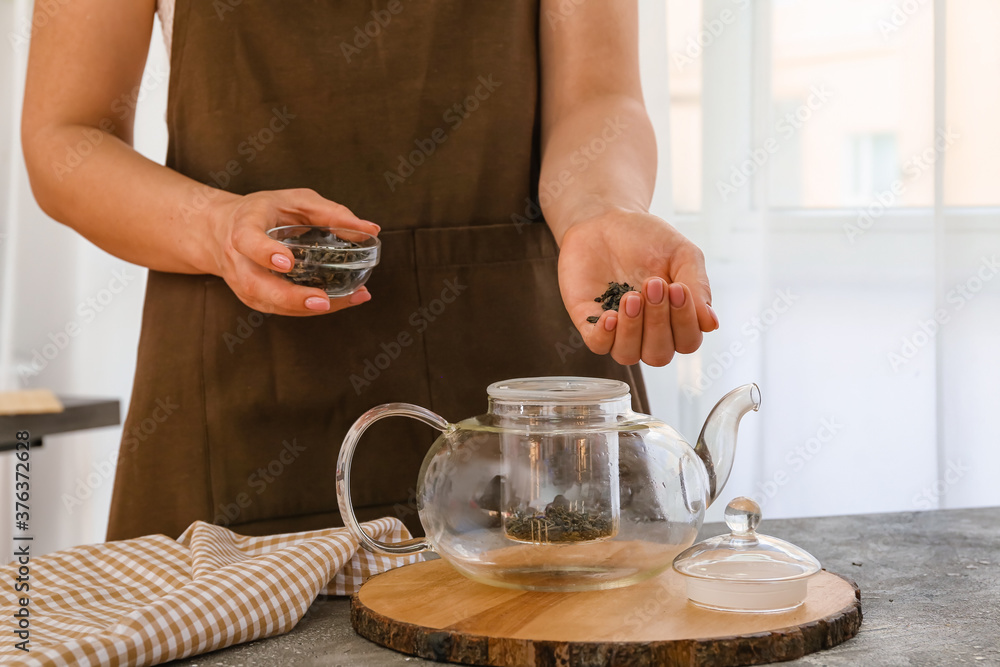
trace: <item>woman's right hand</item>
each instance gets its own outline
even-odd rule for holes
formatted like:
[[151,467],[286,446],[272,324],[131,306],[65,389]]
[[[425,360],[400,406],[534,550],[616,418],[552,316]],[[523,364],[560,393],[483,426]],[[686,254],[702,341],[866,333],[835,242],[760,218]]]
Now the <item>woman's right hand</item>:
[[309,188],[258,192],[243,196],[230,195],[213,204],[208,217],[214,243],[213,254],[217,269],[216,274],[223,278],[239,299],[248,306],[260,312],[292,316],[310,316],[337,311],[371,300],[371,294],[364,287],[348,297],[330,299],[321,289],[298,286],[276,275],[272,271],[286,272],[292,268],[294,260],[291,250],[267,236],[266,230],[283,225],[316,225],[346,228],[377,235],[380,230],[378,225],[360,219],[344,206],[326,199]]

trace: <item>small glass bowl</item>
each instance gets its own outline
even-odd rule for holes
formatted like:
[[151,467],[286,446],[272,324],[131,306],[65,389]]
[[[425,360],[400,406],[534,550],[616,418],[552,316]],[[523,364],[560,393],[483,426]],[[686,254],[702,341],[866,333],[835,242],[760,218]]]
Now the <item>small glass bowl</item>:
[[272,272],[295,284],[323,289],[330,298],[344,297],[354,293],[366,283],[374,267],[379,263],[381,243],[375,236],[357,230],[305,225],[274,227],[266,232],[271,238],[281,242],[293,252],[294,265],[288,273]]

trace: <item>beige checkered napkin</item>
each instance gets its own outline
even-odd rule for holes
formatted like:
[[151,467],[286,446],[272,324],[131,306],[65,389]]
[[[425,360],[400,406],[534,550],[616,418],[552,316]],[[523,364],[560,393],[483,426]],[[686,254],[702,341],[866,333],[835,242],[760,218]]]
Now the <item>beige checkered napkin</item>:
[[[242,537],[222,527],[196,522],[176,541],[160,535],[69,549],[30,560],[30,653],[14,648],[17,638],[10,630],[17,597],[12,590],[17,568],[13,563],[0,568],[0,580],[5,589],[0,600],[5,629],[0,647],[0,664],[7,666],[152,665],[282,633],[294,627],[318,594],[351,594],[371,575],[418,560],[419,556],[397,557],[377,556],[360,549],[345,528],[263,537]],[[367,534],[390,543],[410,538],[406,528],[395,517],[364,523]]]

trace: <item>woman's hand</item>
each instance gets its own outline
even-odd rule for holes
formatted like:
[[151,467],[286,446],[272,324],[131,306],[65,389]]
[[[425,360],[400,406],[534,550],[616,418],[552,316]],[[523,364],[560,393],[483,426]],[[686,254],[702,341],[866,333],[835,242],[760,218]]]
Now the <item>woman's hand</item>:
[[[711,307],[711,292],[701,250],[665,221],[647,213],[614,210],[577,222],[567,229],[562,239],[559,261],[559,282],[564,304],[590,350],[598,354],[610,354],[619,363],[629,365],[642,361],[653,366],[663,366],[670,362],[675,352],[690,353],[699,348],[703,334],[719,327],[718,319]],[[628,283],[642,290],[622,296],[618,312],[601,310],[601,305],[593,300],[606,290],[609,282]],[[601,314],[596,325],[587,321],[587,317]]]
[[364,287],[348,297],[331,299],[320,289],[298,286],[270,272],[286,272],[292,268],[294,257],[289,248],[267,236],[266,230],[283,225],[318,225],[346,228],[377,235],[380,230],[378,225],[360,219],[344,206],[328,200],[309,188],[259,192],[244,196],[229,195],[214,204],[209,216],[211,236],[215,241],[213,255],[217,267],[216,274],[222,277],[242,302],[257,311],[292,316],[309,316],[337,311],[369,301],[372,295]]
[[[562,12],[561,0],[541,0],[542,14],[559,16],[563,20],[542,22],[539,27],[541,60],[542,164],[539,180],[539,198],[544,217],[560,247],[559,282],[564,304],[590,350],[611,356],[620,363],[630,365],[642,361],[655,366],[668,364],[675,352],[691,353],[701,345],[702,333],[717,329],[718,321],[710,307],[711,294],[701,251],[669,224],[647,213],[656,183],[657,142],[643,99],[639,61],[639,1],[574,3],[572,12]],[[629,283],[642,291],[625,295],[617,312],[603,312],[594,299],[605,292],[609,282]],[[596,325],[588,322],[586,317],[601,315]]]

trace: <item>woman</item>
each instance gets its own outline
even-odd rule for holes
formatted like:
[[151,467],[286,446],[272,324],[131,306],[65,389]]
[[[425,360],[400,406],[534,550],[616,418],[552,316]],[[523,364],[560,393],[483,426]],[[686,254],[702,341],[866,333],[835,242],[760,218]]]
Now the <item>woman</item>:
[[[338,445],[350,424],[367,408],[386,401],[414,401],[455,420],[484,411],[486,384],[509,377],[543,375],[605,376],[629,381],[639,408],[646,401],[636,362],[666,365],[675,353],[697,350],[704,332],[717,328],[701,252],[667,223],[648,213],[656,166],[655,141],[642,101],[638,70],[636,2],[401,0],[180,1],[158,7],[172,29],[167,165],[154,164],[131,149],[133,115],[121,101],[139,85],[156,8],[153,0],[79,0],[63,5],[32,38],[22,135],[32,186],[42,209],[109,252],[150,269],[135,381],[118,468],[108,538],[118,539],[156,532],[177,535],[193,520],[215,521],[248,535],[303,530],[339,524],[333,477]],[[295,286],[272,274],[289,270],[293,256],[264,231],[286,223],[332,225],[380,234],[384,255],[366,290],[332,301],[321,290]],[[432,435],[408,420],[389,420],[372,429],[354,466],[360,519],[395,514],[416,528],[411,488]],[[610,280],[642,286],[624,297],[617,313],[594,304]],[[57,167],[72,150],[81,156],[70,169]],[[580,335],[590,352],[572,344]]]

